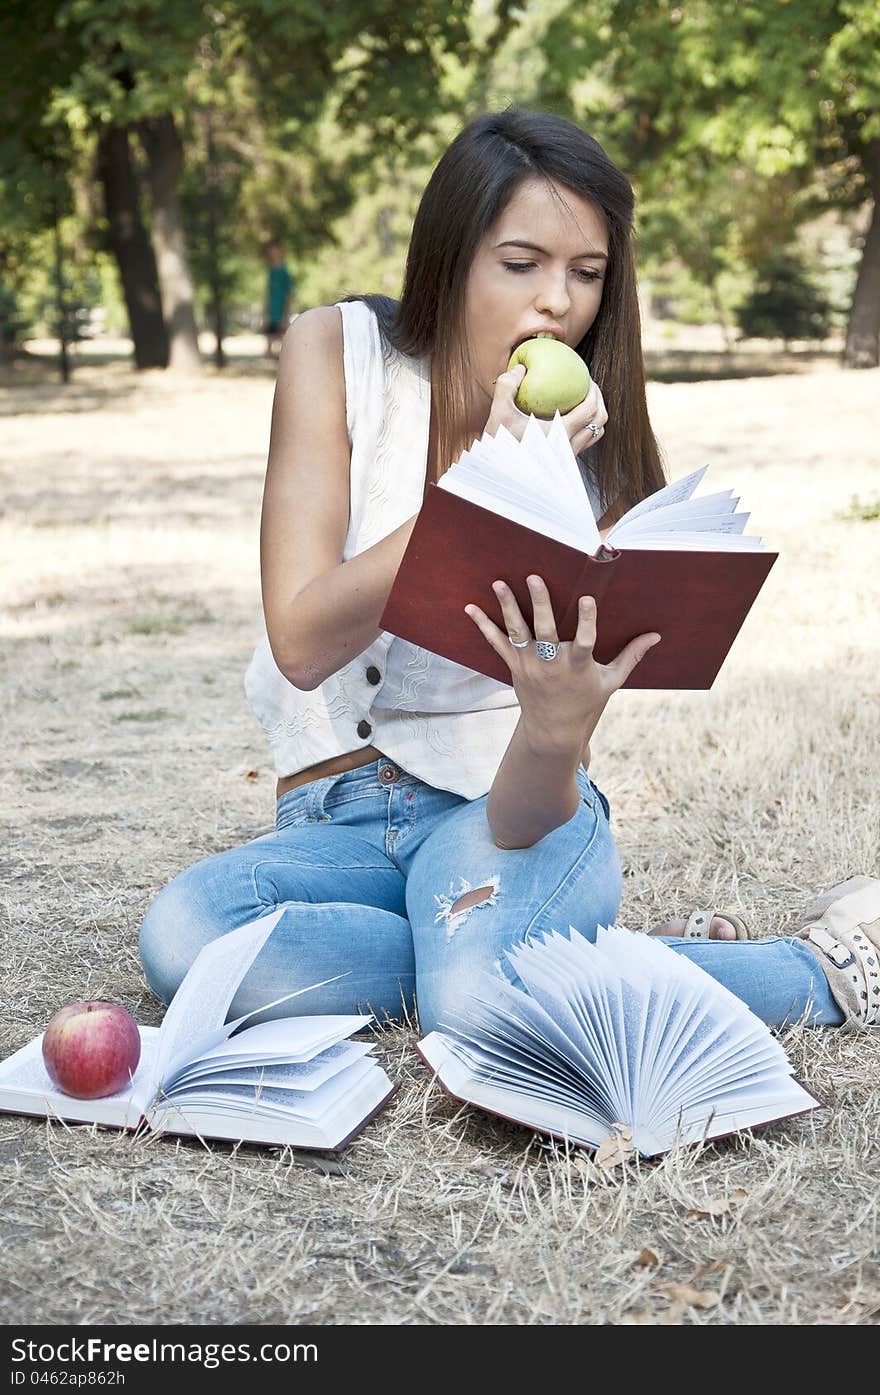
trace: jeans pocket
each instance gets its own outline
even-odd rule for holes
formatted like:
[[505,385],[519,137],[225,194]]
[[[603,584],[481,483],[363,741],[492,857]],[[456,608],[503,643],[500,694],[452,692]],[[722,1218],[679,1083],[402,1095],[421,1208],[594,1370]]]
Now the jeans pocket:
[[610,805],[608,800],[604,793],[596,786],[594,782],[590,781],[593,790],[598,797],[605,815],[606,821],[610,824]]
[[288,791],[277,800],[275,815],[275,832],[305,823],[307,813],[305,787],[299,787]]

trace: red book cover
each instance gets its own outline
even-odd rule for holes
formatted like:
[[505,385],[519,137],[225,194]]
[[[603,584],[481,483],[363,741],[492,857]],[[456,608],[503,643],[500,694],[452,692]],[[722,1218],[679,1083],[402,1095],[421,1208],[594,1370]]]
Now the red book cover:
[[612,660],[628,641],[645,632],[659,632],[662,637],[631,674],[624,687],[655,689],[706,689],[710,688],[778,554],[766,551],[603,549],[594,557],[431,484],[379,622],[384,630],[501,682],[510,683],[509,670],[464,611],[465,604],[474,603],[504,629],[500,606],[491,587],[498,578],[512,588],[524,617],[531,624],[532,614],[526,576],[539,574],[548,586],[560,640],[572,640],[576,631],[578,598],[591,594],[597,602],[598,625],[595,658],[603,664]]

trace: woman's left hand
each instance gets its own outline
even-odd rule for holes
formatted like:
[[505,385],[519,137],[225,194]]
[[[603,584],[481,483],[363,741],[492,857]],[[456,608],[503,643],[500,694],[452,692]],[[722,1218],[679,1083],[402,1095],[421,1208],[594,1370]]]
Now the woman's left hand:
[[603,436],[608,419],[608,412],[601,392],[595,380],[591,380],[589,391],[583,401],[561,417],[561,422],[568,434],[573,452],[578,455],[593,447]]
[[[518,699],[530,747],[538,754],[578,754],[595,728],[607,702],[660,637],[657,633],[646,633],[631,640],[610,664],[598,664],[592,656],[596,638],[597,607],[593,597],[583,596],[579,599],[577,631],[572,641],[559,642],[549,591],[540,576],[526,578],[533,607],[534,634],[524,619],[512,590],[501,580],[492,584],[501,606],[505,629],[499,629],[477,605],[465,606],[465,611],[510,670],[511,680]],[[537,642],[555,647],[555,657],[540,658]]]

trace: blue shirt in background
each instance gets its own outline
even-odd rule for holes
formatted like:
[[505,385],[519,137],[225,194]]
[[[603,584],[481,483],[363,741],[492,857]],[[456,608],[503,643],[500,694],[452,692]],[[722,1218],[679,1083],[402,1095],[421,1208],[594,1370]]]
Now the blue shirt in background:
[[267,310],[267,317],[269,324],[279,325],[284,317],[286,304],[288,297],[292,292],[294,284],[293,277],[284,264],[270,267],[268,273]]

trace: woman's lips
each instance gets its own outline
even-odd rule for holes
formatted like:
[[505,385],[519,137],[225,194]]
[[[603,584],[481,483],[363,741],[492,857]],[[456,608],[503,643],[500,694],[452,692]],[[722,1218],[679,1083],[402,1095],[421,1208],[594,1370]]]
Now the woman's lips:
[[559,342],[565,342],[564,336],[559,332],[555,330],[543,329],[536,329],[525,334],[514,342],[510,349],[510,355],[524,343],[539,337],[549,337],[555,339]]

